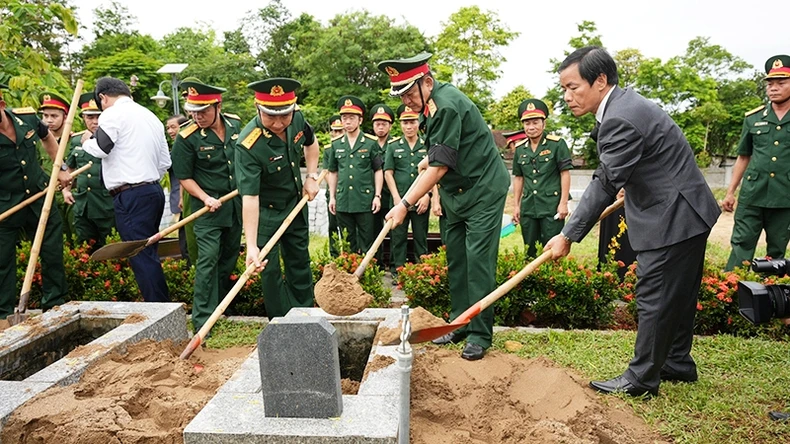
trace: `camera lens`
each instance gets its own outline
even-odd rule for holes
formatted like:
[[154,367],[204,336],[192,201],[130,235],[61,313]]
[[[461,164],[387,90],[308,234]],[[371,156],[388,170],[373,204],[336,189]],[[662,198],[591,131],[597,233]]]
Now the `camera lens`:
[[758,273],[770,275],[784,275],[788,273],[789,267],[790,265],[786,259],[775,259],[755,258],[752,262],[752,270]]
[[786,285],[770,285],[765,287],[768,291],[769,297],[774,307],[773,317],[782,318],[790,316],[790,286]]

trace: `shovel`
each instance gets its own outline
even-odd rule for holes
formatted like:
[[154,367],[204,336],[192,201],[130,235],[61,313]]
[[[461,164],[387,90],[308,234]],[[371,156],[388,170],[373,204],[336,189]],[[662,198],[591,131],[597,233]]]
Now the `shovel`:
[[[468,309],[450,323],[446,325],[416,330],[412,332],[409,340],[411,344],[425,342],[433,340],[452,332],[470,323],[471,319],[490,306],[496,301],[511,290],[536,269],[545,262],[551,259],[552,255],[552,250],[547,250],[504,283]],[[610,214],[623,206],[624,198],[620,198],[604,210],[599,218],[599,221],[605,218]]]
[[[252,275],[255,270],[255,265],[253,263],[248,266],[244,272],[238,279],[230,291],[223,299],[206,322],[192,338],[180,356],[181,359],[188,359],[192,354],[202,343],[215,323],[224,312],[247,281]],[[258,255],[258,260],[263,261],[295,218],[301,211],[304,206],[308,201],[308,195],[305,194],[284,220],[282,224],[260,251]],[[328,171],[323,169],[316,182],[320,185],[327,175]],[[265,267],[266,263],[261,263]]]
[[[45,200],[41,212],[37,228],[30,252],[30,256],[20,296],[19,304],[15,309],[15,313],[7,318],[10,325],[20,324],[27,318],[26,311],[36,265],[55,193],[58,186],[58,178],[69,137],[62,137],[57,150],[45,196]],[[63,126],[63,134],[70,134],[79,99],[83,88],[83,80],[79,79],[77,82],[70,108]]]
[[[134,256],[147,247],[157,242],[167,235],[175,231],[196,219],[209,211],[209,206],[204,207],[178,222],[153,235],[147,239],[121,242],[106,245],[95,251],[89,259],[99,261],[113,259],[120,259]],[[219,198],[220,202],[224,203],[232,199],[238,195],[238,189],[233,191]]]
[[[0,215],[0,221],[4,220],[23,208],[29,205],[39,199],[46,194],[47,190],[43,190],[31,196],[20,203],[9,209],[5,212]],[[87,170],[92,166],[92,162],[89,163],[78,169],[71,172],[69,176],[73,179],[83,172]]]

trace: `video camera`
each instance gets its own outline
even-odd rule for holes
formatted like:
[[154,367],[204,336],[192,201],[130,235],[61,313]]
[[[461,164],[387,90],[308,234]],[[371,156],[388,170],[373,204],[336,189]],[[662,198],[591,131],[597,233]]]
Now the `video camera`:
[[[744,281],[738,281],[739,313],[753,324],[768,322],[772,317],[781,318],[790,317],[790,285],[783,284],[765,285],[756,282]],[[757,258],[752,261],[752,270],[758,273],[782,276],[790,274],[790,262],[786,259],[776,259],[776,260]]]

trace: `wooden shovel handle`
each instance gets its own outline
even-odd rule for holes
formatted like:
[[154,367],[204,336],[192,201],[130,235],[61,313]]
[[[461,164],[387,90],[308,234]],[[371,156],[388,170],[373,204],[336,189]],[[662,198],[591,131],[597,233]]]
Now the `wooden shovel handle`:
[[[210,207],[205,206],[194,212],[187,217],[168,227],[150,237],[146,246],[151,245],[171,233],[174,232],[182,227],[208,212]],[[226,202],[234,198],[239,194],[238,190],[234,190],[222,196],[218,200],[224,204]]]
[[[249,278],[251,277],[255,270],[255,264],[250,264],[236,282],[230,291],[223,299],[208,319],[201,328],[194,336],[180,356],[183,359],[187,359],[204,340],[206,336],[218,319],[224,312]],[[278,229],[261,250],[258,255],[258,260],[263,261],[295,218],[300,212],[309,199],[309,195],[304,195],[294,208],[288,215]],[[324,169],[316,181],[319,185],[326,177],[328,170]]]
[[[369,249],[360,264],[354,272],[353,274],[359,279],[361,278],[365,270],[380,246],[386,236],[392,228],[393,222],[391,218],[386,223]],[[418,175],[412,183],[404,196],[414,189],[415,186],[424,173],[426,171],[424,170],[418,174]]]
[[[0,215],[0,221],[4,220],[18,211],[23,208],[29,205],[39,199],[46,194],[46,190],[42,190],[26,199],[8,210]],[[92,162],[89,163],[78,169],[71,172],[69,176],[73,179],[83,172],[87,170],[92,166]]]

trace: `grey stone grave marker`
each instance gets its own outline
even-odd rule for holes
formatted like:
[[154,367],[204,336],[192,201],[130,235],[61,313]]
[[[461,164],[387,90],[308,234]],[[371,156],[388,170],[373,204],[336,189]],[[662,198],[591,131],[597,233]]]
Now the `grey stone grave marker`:
[[327,418],[340,416],[342,412],[342,394],[340,380],[340,367],[336,329],[324,318],[308,317],[274,318],[261,333],[258,338],[258,346],[265,417]]

